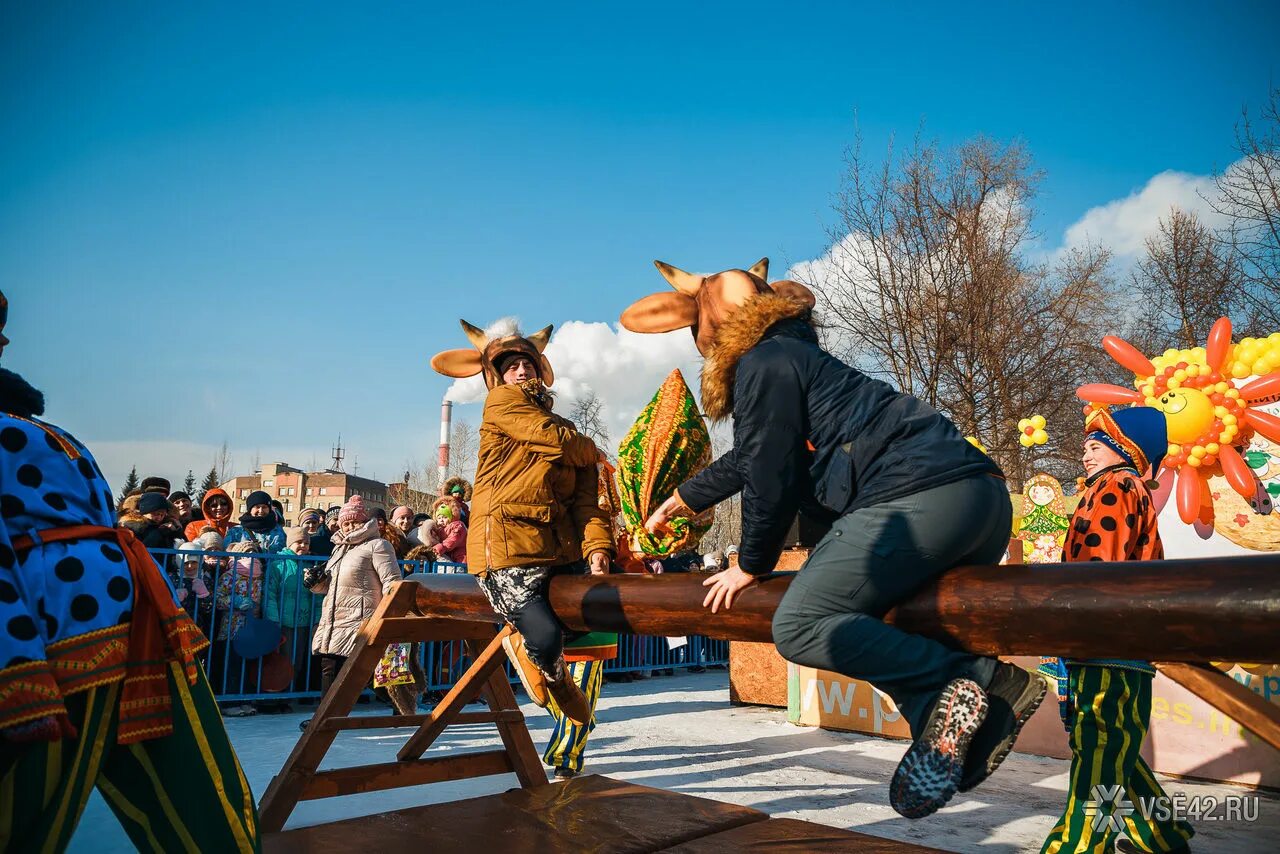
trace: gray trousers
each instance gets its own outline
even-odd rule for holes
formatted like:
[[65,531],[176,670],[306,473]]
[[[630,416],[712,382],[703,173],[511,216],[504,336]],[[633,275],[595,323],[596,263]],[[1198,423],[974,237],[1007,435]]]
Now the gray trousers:
[[989,475],[981,475],[851,512],[838,520],[818,544],[784,596],[773,618],[773,636],[780,653],[789,661],[868,681],[892,698],[917,736],[942,688],[953,678],[970,677],[985,689],[994,674],[997,660],[957,651],[930,639],[907,633],[881,622],[885,613],[950,568],[967,563],[995,563],[1000,559],[1011,535],[1012,507],[1004,481]]

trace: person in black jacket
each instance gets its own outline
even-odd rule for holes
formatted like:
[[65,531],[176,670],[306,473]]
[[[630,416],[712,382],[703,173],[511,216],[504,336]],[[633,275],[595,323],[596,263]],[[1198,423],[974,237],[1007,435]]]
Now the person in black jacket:
[[998,562],[1010,537],[1012,508],[1002,472],[991,459],[966,441],[948,419],[924,403],[837,360],[821,348],[810,316],[815,297],[801,284],[784,281],[767,285],[767,258],[749,271],[731,270],[703,278],[657,263],[677,292],[652,295],[634,304],[621,317],[631,331],[660,332],[690,326],[704,358],[701,395],[707,417],[734,419],[734,448],[678,488],[647,522],[655,530],[673,516],[693,515],[741,492],[742,535],[737,564],[708,578],[706,604],[714,613],[775,566],[788,528],[801,510],[832,525],[787,591],[774,616],[773,638],[781,654],[790,661],[867,680],[894,699],[916,738],[895,773],[890,789],[891,805],[905,817],[924,817],[983,780],[998,766],[1047,690],[1045,680],[1017,666],[965,653],[883,623],[887,611],[955,565]]

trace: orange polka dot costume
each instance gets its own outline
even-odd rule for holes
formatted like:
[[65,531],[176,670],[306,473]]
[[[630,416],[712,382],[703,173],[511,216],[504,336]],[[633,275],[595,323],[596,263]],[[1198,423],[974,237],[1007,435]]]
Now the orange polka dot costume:
[[[1042,847],[1044,854],[1084,851],[1112,851],[1122,830],[1134,850],[1149,852],[1184,852],[1194,831],[1184,820],[1145,818],[1138,810],[1113,822],[1095,820],[1100,807],[1093,801],[1094,786],[1121,786],[1132,803],[1163,798],[1166,793],[1139,754],[1150,720],[1154,668],[1148,662],[1117,659],[1063,660],[1046,658],[1040,669],[1058,679],[1061,711],[1073,753],[1066,808]],[[1085,491],[1071,520],[1063,552],[1064,562],[1160,560],[1164,557],[1153,500],[1142,476],[1160,463],[1168,444],[1163,413],[1147,407],[1133,407],[1112,413],[1104,409],[1091,410],[1086,419],[1086,439],[1103,443],[1120,455],[1121,463],[1094,472],[1085,482]]]

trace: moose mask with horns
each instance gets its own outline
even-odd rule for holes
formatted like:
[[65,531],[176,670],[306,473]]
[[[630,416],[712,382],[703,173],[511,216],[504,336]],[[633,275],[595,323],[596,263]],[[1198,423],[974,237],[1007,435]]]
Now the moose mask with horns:
[[708,276],[692,274],[660,261],[654,262],[658,269],[677,292],[652,294],[635,302],[622,313],[620,320],[622,326],[631,331],[643,333],[660,333],[687,327],[691,329],[698,351],[706,357],[714,344],[720,324],[739,307],[758,294],[775,294],[802,302],[812,309],[816,301],[813,293],[802,284],[787,279],[767,284],[768,258],[763,258],[748,270],[732,269]]
[[496,334],[491,335],[464,320],[459,321],[474,349],[455,349],[436,354],[431,360],[431,367],[440,374],[456,378],[466,378],[483,373],[487,388],[492,389],[503,383],[498,365],[504,357],[512,355],[526,356],[534,365],[543,384],[549,387],[554,383],[554,374],[550,364],[543,353],[550,339],[553,327],[549,325],[526,338],[513,326]]

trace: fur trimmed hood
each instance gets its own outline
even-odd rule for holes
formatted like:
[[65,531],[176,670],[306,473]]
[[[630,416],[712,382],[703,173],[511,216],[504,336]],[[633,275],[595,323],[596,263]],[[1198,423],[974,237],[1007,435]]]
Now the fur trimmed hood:
[[0,410],[23,418],[35,418],[43,415],[45,407],[44,395],[19,375],[6,369],[0,369]]
[[731,314],[721,323],[710,351],[705,359],[701,374],[701,401],[705,414],[715,421],[721,421],[733,414],[733,390],[737,364],[744,355],[761,341],[770,328],[781,321],[799,319],[812,325],[810,306],[798,299],[778,294],[761,293],[751,298]]

